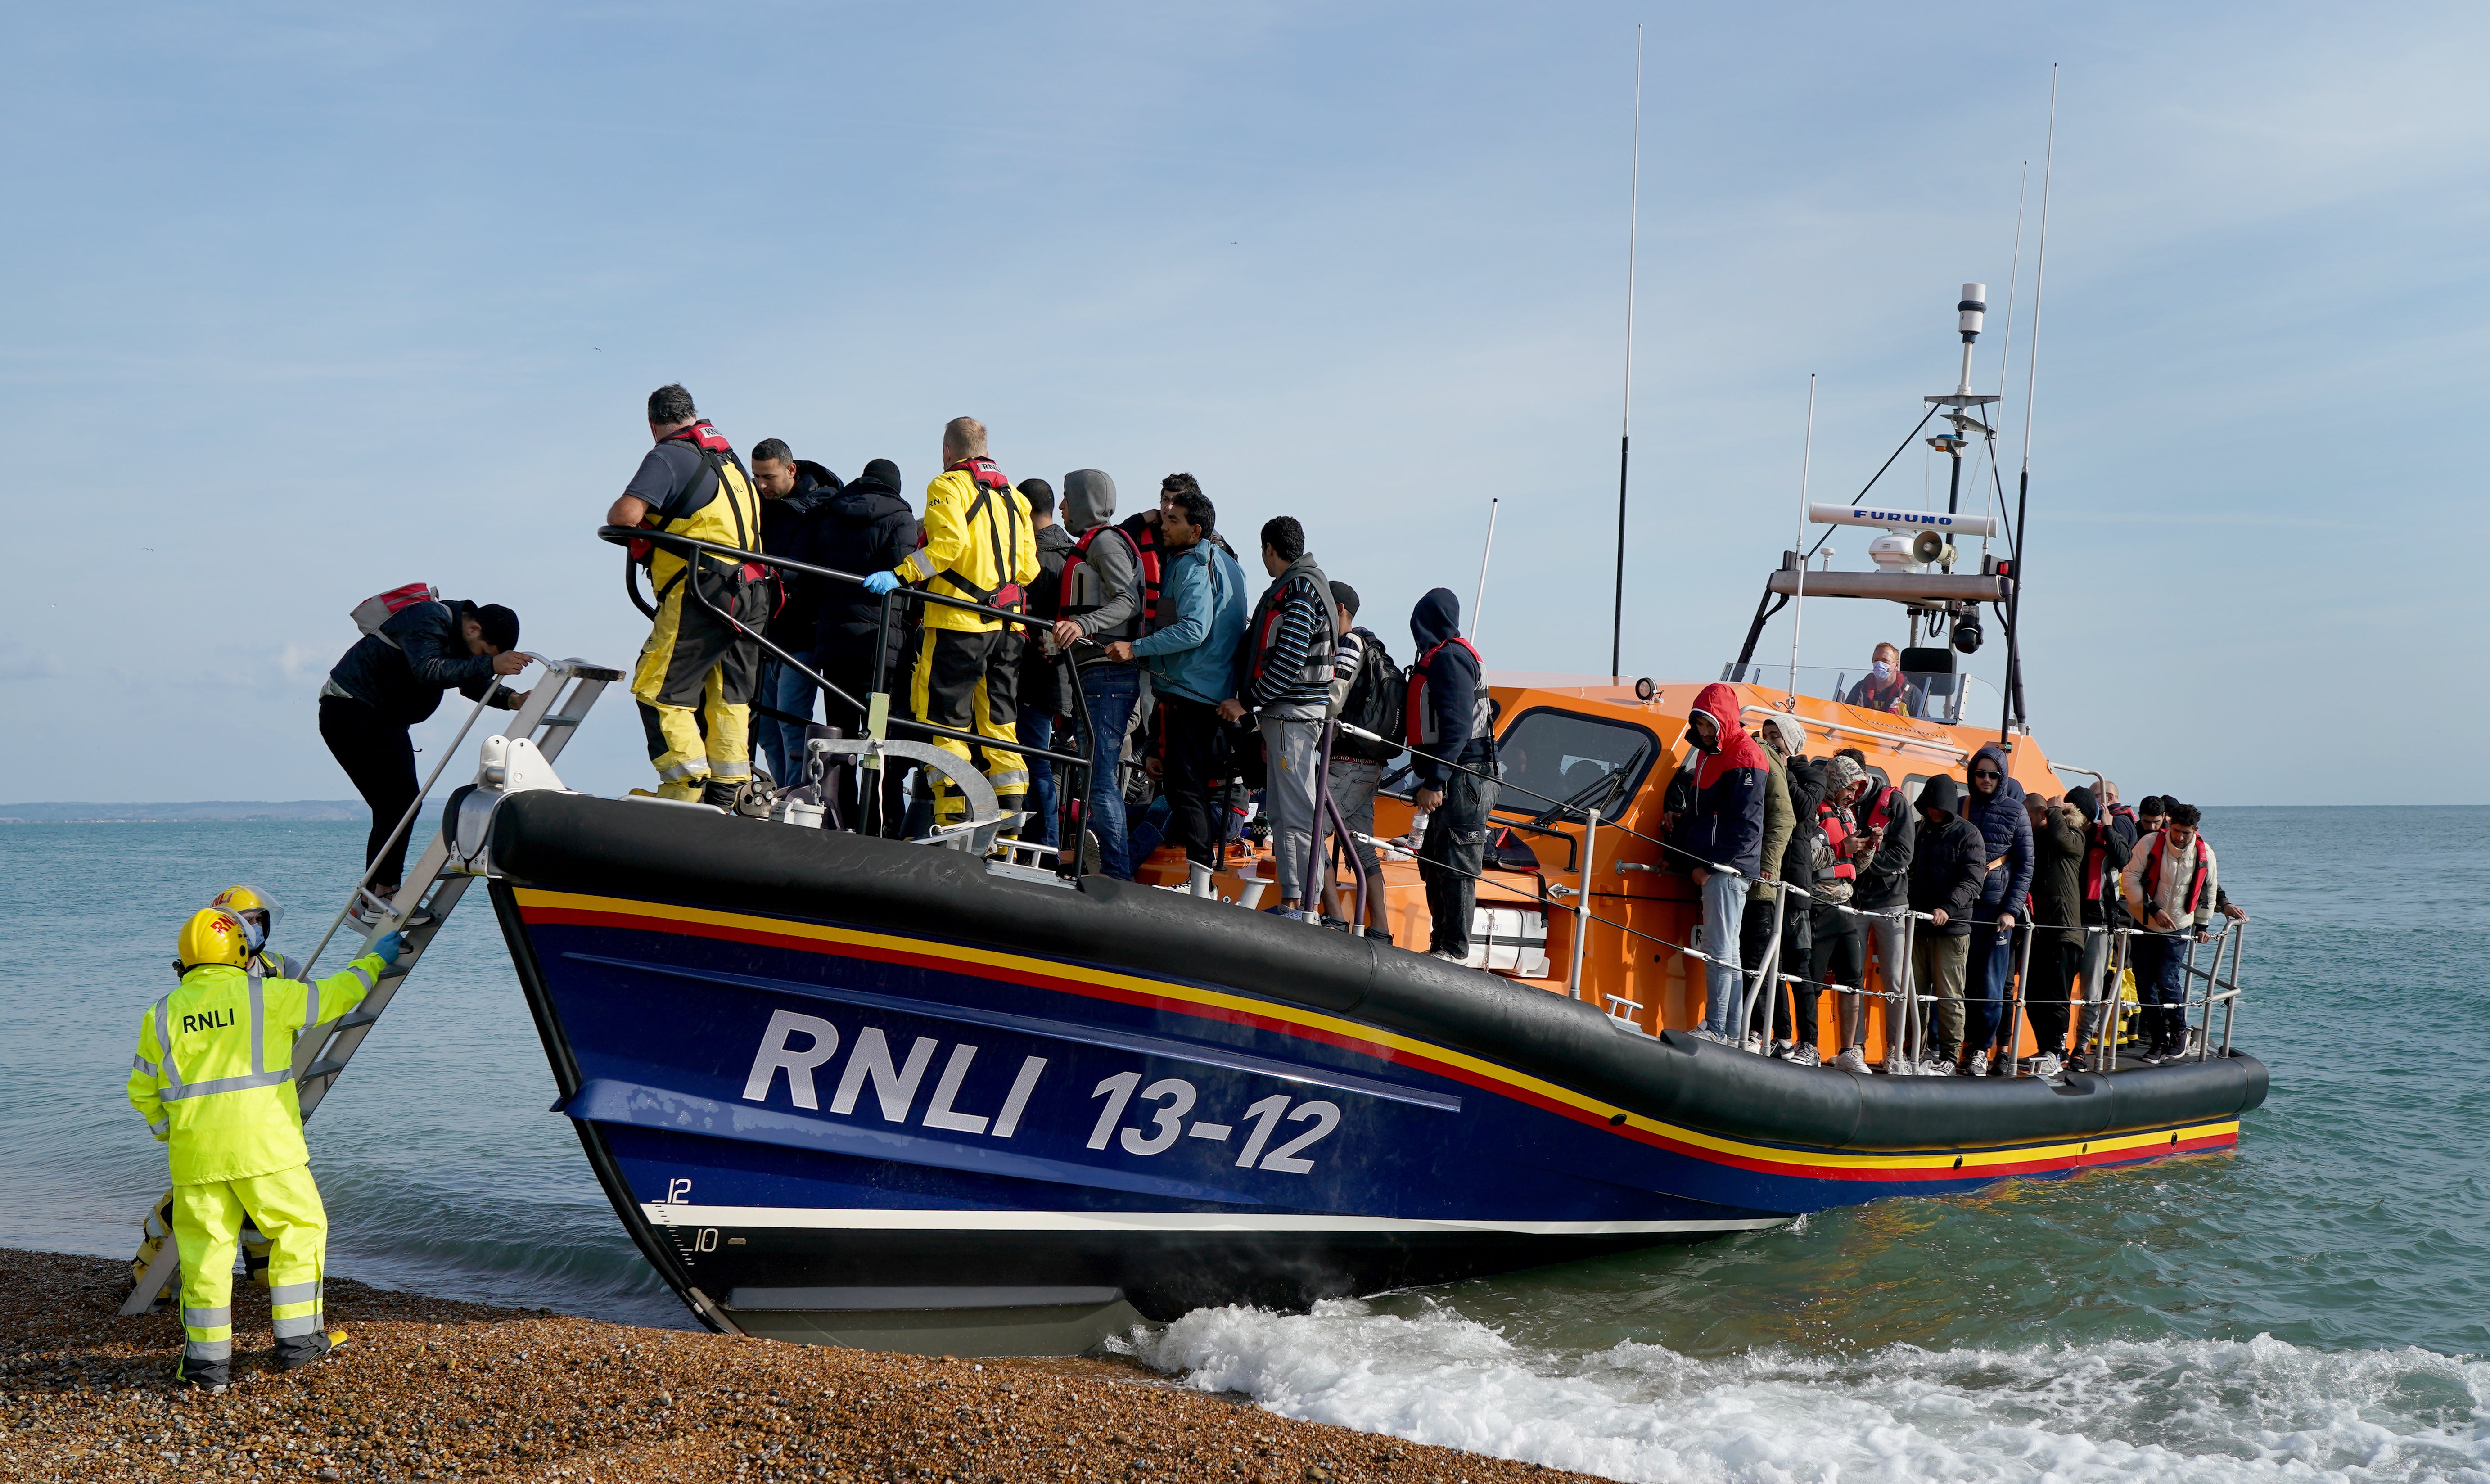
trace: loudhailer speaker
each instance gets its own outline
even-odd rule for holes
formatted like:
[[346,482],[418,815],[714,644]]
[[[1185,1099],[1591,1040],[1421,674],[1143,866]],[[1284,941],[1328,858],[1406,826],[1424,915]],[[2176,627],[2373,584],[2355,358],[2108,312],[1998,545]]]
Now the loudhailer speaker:
[[1942,533],[1932,530],[1923,530],[1914,537],[1911,553],[1914,560],[1924,565],[1938,562],[1944,554],[1947,543]]

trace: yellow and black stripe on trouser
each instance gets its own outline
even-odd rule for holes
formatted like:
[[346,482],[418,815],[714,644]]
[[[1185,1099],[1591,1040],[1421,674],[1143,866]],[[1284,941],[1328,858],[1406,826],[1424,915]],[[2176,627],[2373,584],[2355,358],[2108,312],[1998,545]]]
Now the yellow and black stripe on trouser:
[[[745,580],[738,567],[720,571],[706,561],[686,569],[660,599],[652,628],[635,668],[631,689],[639,704],[651,756],[658,773],[661,798],[697,799],[708,782],[741,783],[750,780],[749,712],[760,671],[760,644],[710,610],[709,604],[757,628],[765,619],[765,584]],[[709,602],[705,605],[685,591],[696,580]]]
[[307,1165],[245,1178],[176,1185],[173,1190],[173,1224],[182,1268],[180,1301],[186,1341],[181,1372],[184,1379],[222,1382],[228,1374],[232,1345],[231,1294],[237,1245],[246,1216],[268,1240],[272,1325],[280,1365],[311,1359],[331,1348],[321,1301],[327,1227],[324,1206]]
[[[911,679],[911,712],[917,719],[1008,743],[1016,743],[1016,682],[1023,641],[1013,628],[971,631],[929,626],[921,630]],[[980,746],[981,770],[997,796],[999,809],[1006,814],[1022,808],[1030,781],[1025,758],[1003,747]],[[936,825],[957,825],[966,819],[966,801],[958,790],[929,768],[922,776],[932,775]],[[951,737],[926,739],[966,762],[971,761],[969,745]]]

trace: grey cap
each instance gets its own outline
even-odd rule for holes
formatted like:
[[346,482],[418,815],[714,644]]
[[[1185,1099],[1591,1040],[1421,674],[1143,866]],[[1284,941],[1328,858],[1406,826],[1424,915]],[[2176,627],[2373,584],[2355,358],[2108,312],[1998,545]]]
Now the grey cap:
[[1778,733],[1784,756],[1795,757],[1803,753],[1807,741],[1804,727],[1792,717],[1782,713],[1771,713],[1765,719],[1765,723]]
[[1831,760],[1831,788],[1837,792],[1862,781],[1866,776],[1865,771],[1855,760],[1838,755]]
[[1115,485],[1110,476],[1096,468],[1072,471],[1064,477],[1061,506],[1061,519],[1067,530],[1077,536],[1113,519],[1116,501]]

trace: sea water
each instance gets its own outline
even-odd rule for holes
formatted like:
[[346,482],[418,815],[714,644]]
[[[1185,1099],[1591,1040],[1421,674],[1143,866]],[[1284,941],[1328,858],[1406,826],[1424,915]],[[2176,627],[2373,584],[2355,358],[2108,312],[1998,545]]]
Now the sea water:
[[[2252,912],[2240,1042],[2273,1068],[2271,1100],[2246,1119],[2240,1149],[1937,1201],[1892,1200],[1727,1240],[1288,1313],[1207,1309],[1130,1337],[1131,1353],[1198,1386],[1245,1392],[1279,1412],[1634,1480],[2490,1478],[2490,809],[2240,808],[2208,811],[2231,893]],[[332,1219],[333,1269],[376,1283],[664,1324],[685,1321],[621,1233],[566,1125],[481,895],[463,909],[310,1126]],[[294,904],[278,945],[301,955],[326,921],[317,909],[357,867],[361,829],[327,825],[0,826],[0,1004],[12,1021],[0,1129],[9,1190],[0,1243],[126,1255],[162,1177],[161,1155],[120,1096],[140,1008],[167,988],[173,924],[219,886],[256,880]]]

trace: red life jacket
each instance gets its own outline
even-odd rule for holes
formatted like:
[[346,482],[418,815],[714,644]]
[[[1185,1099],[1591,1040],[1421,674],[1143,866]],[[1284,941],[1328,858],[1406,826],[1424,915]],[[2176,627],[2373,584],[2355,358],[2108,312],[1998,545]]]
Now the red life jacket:
[[[705,462],[711,458],[735,458],[733,447],[705,420],[698,420],[689,425],[656,441],[659,445],[677,442],[687,443],[705,455]],[[646,566],[653,555],[654,542],[638,538],[628,543],[626,549],[630,562]],[[661,513],[653,509],[644,513],[640,524],[653,529],[658,526]]]
[[1058,589],[1064,599],[1061,616],[1074,618],[1096,610],[1096,603],[1072,604],[1077,565],[1087,561],[1091,544],[1103,536],[1112,535],[1123,540],[1134,556],[1139,588],[1136,619],[1131,622],[1134,634],[1148,633],[1154,621],[1163,580],[1162,552],[1156,538],[1156,527],[1142,521],[1139,536],[1130,527],[1100,524],[1082,536],[1066,559]]
[[[1465,637],[1456,636],[1425,651],[1409,668],[1404,716],[1405,742],[1410,746],[1434,745],[1446,740],[1437,735],[1433,709],[1428,703],[1428,665],[1446,644],[1458,644],[1468,652],[1484,677],[1484,659]],[[1475,691],[1471,739],[1486,735],[1489,698],[1484,684]]]
[[2109,826],[2104,823],[2093,827],[2093,837],[2088,845],[2082,868],[2085,901],[2099,903],[2107,900],[2104,895],[2111,880],[2107,873],[2108,851],[2099,836],[2108,831]]
[[1292,684],[1329,686],[1337,650],[1336,620],[1328,595],[1302,572],[1289,580],[1288,587],[1265,595],[1249,626],[1240,680],[1245,685],[1258,685],[1263,679],[1282,626],[1283,609],[1289,592],[1313,601],[1324,618],[1321,631],[1317,635]]
[[1852,833],[1849,820],[1841,810],[1828,802],[1819,804],[1819,826],[1823,830],[1836,862],[1829,874],[1821,871],[1816,873],[1816,880],[1855,881],[1857,867],[1845,850]]
[[[2146,848],[2148,854],[2140,884],[2140,894],[2149,913],[2157,902],[2160,872],[2167,835],[2156,830]],[[2183,913],[2191,916],[2197,911],[2202,898],[2210,861],[2210,851],[2201,833],[2194,838],[2192,852],[2194,868]]]
[[[990,590],[969,581],[953,568],[935,575],[973,601],[1016,613],[1025,611],[1026,594],[1021,584],[1010,579],[1018,539],[1018,519],[1021,507],[1012,497],[1010,482],[991,458],[981,455],[946,465],[943,472],[966,472],[978,493],[964,514],[963,524],[971,527],[983,516],[994,557],[999,585]],[[999,496],[1004,519],[999,524],[991,510]],[[926,544],[927,535],[920,524],[918,541],[920,550]]]
[[1888,785],[1876,790],[1867,815],[1864,828],[1880,830],[1889,829],[1893,820],[1904,813],[1906,805],[1900,788]]

